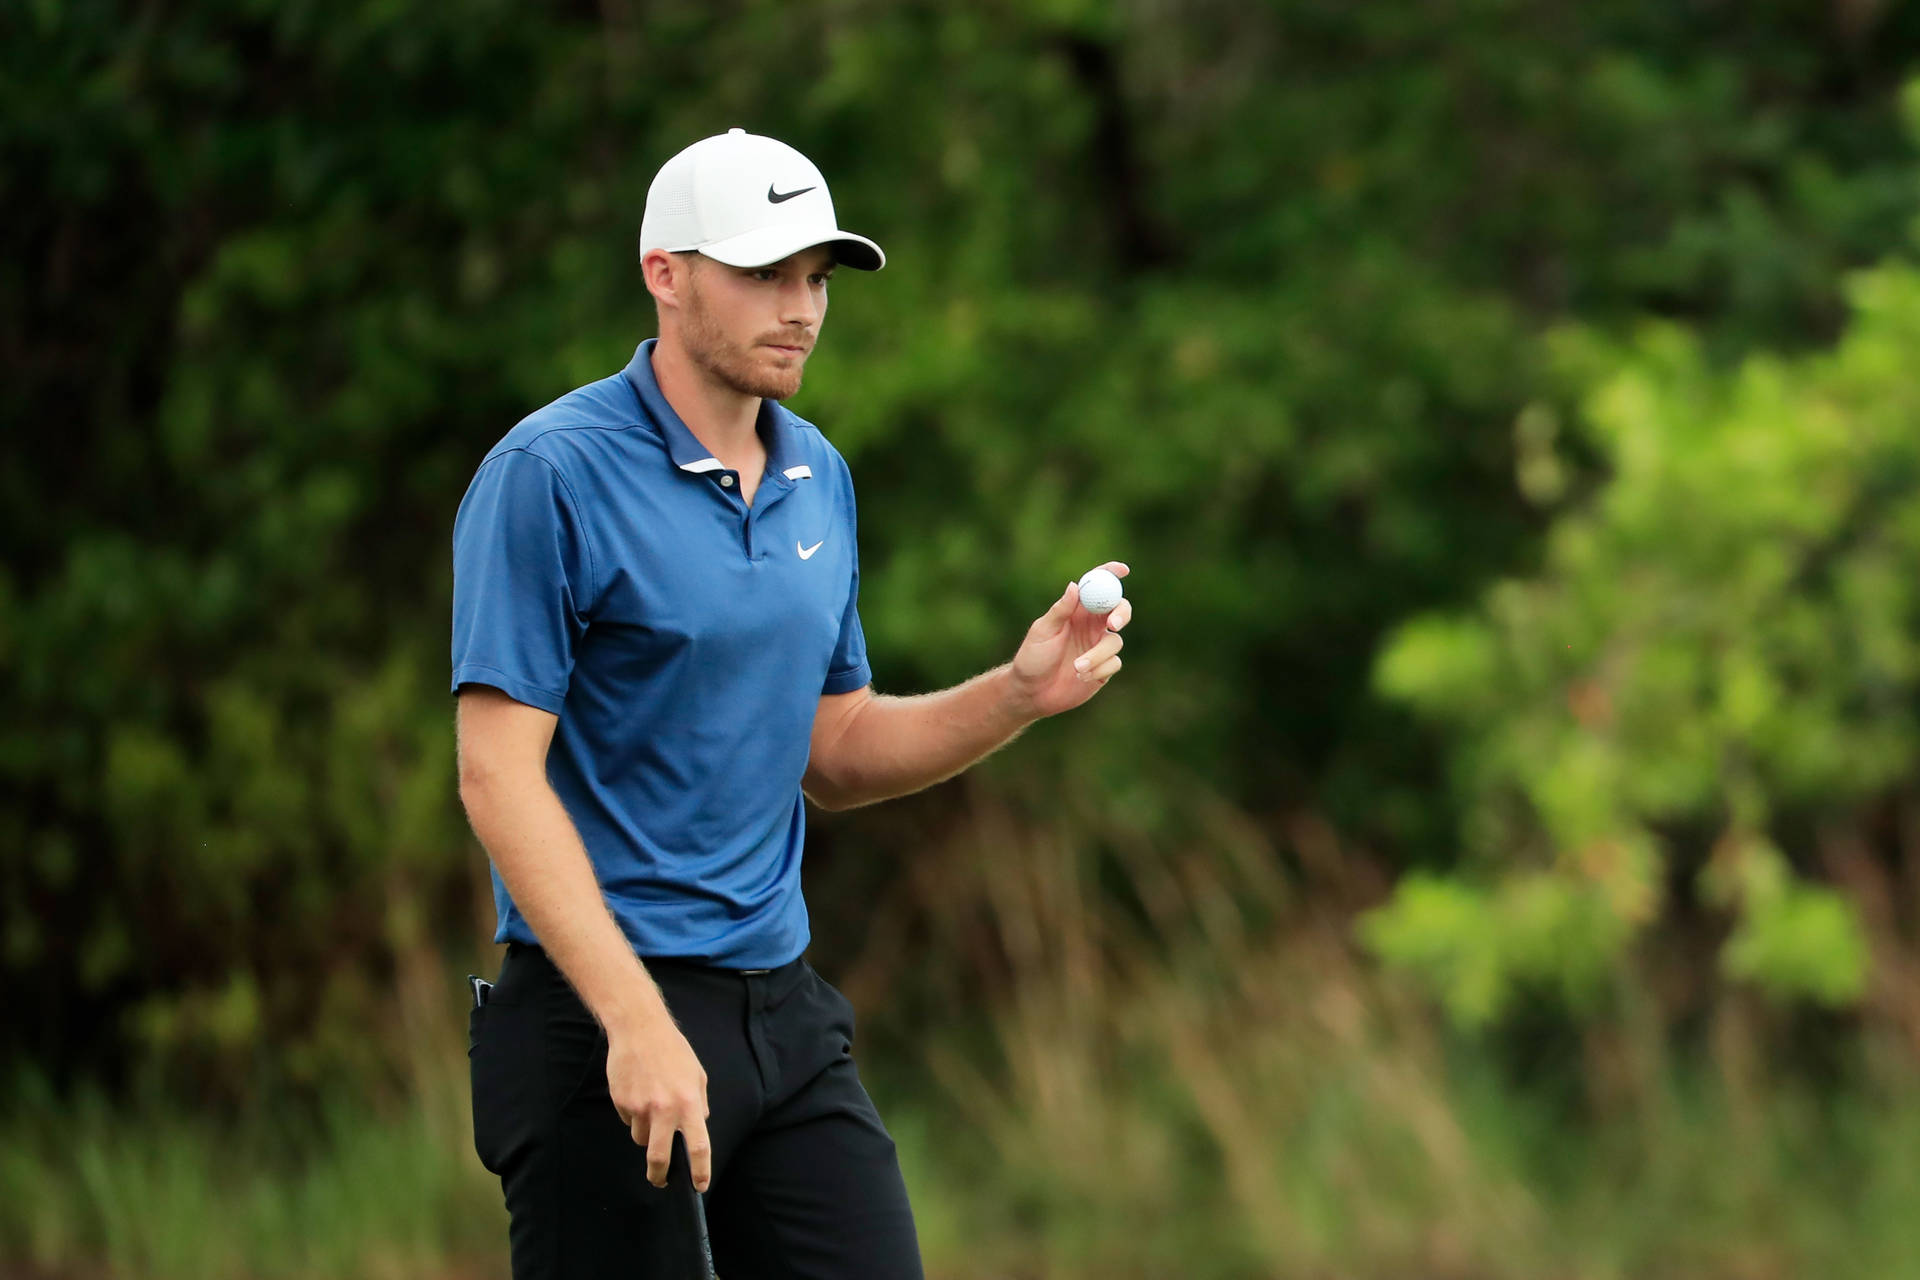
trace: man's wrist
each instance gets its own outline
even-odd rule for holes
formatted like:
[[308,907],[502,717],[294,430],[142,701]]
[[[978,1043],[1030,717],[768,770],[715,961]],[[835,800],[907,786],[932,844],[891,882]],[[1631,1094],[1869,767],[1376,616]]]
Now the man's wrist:
[[642,969],[629,990],[598,1016],[610,1040],[635,1035],[645,1035],[664,1025],[673,1025],[673,1017],[655,983]]
[[999,704],[1009,722],[1008,733],[1017,733],[1044,717],[1031,693],[1015,673],[1013,665],[1010,661],[988,675],[999,682]]

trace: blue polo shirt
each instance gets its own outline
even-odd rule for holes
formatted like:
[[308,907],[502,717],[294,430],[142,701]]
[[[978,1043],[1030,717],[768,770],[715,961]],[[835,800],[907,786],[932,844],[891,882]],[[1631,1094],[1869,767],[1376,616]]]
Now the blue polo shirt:
[[[739,480],[703,447],[668,405],[652,373],[650,339],[623,372],[579,388],[524,419],[485,456],[462,502],[454,526],[452,687],[480,683],[559,716],[546,773],[584,842],[608,905],[637,953],[739,968],[773,968],[800,956],[811,936],[799,881],[806,812],[800,789],[818,699],[863,688],[871,680],[857,605],[855,497],[847,464],[816,428],[769,400],[757,420],[769,459],[751,509],[739,497]],[[538,942],[495,870],[496,941]]]

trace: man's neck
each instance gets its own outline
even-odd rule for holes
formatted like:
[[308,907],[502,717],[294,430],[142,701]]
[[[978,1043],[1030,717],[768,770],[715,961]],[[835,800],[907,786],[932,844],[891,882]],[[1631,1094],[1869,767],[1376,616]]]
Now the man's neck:
[[664,398],[690,432],[720,460],[736,467],[760,447],[756,431],[761,399],[738,391],[712,378],[689,359],[683,347],[664,338],[654,345],[651,355],[654,376]]

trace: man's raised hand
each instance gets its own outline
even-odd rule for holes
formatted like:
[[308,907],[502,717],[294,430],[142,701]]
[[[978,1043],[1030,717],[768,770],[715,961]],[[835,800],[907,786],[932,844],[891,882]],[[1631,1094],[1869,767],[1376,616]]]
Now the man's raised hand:
[[[1108,615],[1093,614],[1080,605],[1078,583],[1069,583],[1060,598],[1032,624],[1010,667],[1015,688],[1036,716],[1054,715],[1085,703],[1122,668],[1119,653],[1124,643],[1120,633],[1132,617],[1131,600],[1123,599]],[[1124,579],[1130,571],[1126,564],[1115,561],[1099,566]]]

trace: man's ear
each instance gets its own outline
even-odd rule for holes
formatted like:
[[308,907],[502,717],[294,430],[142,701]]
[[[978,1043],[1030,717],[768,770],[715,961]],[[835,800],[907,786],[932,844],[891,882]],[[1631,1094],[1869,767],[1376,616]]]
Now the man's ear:
[[644,282],[660,307],[676,307],[680,305],[680,292],[684,289],[694,267],[693,255],[678,255],[656,248],[645,251],[640,262]]

